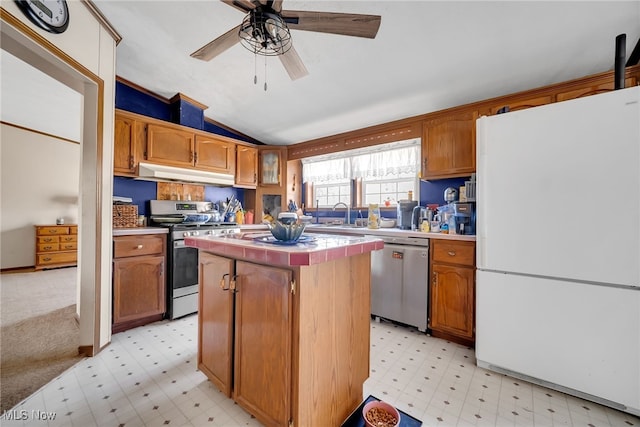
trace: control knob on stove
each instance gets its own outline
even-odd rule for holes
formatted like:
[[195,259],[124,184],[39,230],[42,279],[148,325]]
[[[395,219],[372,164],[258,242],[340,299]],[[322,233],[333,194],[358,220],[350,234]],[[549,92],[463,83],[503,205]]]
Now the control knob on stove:
[[199,231],[192,231],[191,234],[193,236],[198,236],[200,234]]

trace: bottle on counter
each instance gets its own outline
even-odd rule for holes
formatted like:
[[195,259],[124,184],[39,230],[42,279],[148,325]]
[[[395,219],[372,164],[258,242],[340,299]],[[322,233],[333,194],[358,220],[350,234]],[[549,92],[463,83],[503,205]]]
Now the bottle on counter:
[[449,234],[457,234],[456,225],[456,223],[454,215],[451,215],[448,220],[448,230]]
[[376,229],[380,228],[380,209],[378,204],[369,204],[368,213],[368,221],[367,225],[369,229]]

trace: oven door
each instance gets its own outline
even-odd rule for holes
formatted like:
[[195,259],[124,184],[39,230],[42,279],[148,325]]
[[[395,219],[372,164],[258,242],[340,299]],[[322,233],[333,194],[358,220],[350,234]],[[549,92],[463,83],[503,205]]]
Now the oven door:
[[184,240],[178,240],[173,243],[171,282],[174,297],[178,297],[182,294],[197,292],[198,278],[198,249],[185,246]]

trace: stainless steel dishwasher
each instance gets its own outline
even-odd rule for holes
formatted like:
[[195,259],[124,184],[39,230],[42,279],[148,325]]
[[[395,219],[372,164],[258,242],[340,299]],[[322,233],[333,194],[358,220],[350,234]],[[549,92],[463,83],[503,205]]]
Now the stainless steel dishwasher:
[[371,252],[371,315],[417,327],[420,331],[425,332],[427,328],[427,320],[429,269],[429,238],[403,237],[371,236],[381,238],[384,242],[384,249]]

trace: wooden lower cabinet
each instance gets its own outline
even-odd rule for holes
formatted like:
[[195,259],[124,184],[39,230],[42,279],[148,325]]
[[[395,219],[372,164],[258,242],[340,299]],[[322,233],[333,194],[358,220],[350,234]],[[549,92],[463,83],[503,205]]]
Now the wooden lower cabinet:
[[452,340],[467,345],[473,345],[475,338],[475,242],[459,241],[452,241],[431,239],[431,267],[429,328],[434,336]]
[[77,225],[35,225],[36,242],[35,265],[35,270],[50,269],[77,265]]
[[198,355],[198,367],[219,389],[267,426],[339,426],[362,401],[362,385],[369,374],[370,291],[369,286],[370,257],[368,253],[317,265],[285,268],[232,259],[200,251],[200,291]]
[[166,310],[166,276],[165,271],[166,235],[135,235],[114,237],[113,284],[113,313],[112,332],[116,333],[162,319]]

